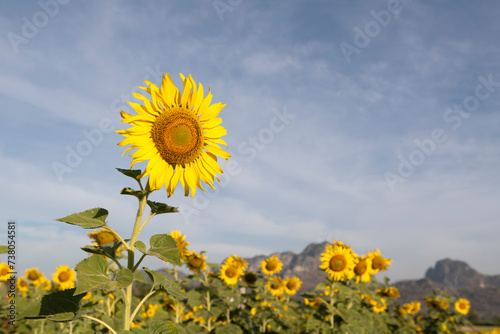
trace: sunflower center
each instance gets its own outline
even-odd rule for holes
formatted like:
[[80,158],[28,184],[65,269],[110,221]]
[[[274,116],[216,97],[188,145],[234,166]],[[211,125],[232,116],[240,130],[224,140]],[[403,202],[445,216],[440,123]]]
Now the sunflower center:
[[65,282],[69,280],[70,276],[68,272],[64,271],[59,274],[58,278],[60,282]]
[[226,269],[225,273],[228,278],[233,278],[237,275],[237,271],[236,268],[232,267],[230,267]]
[[297,290],[297,284],[293,281],[291,281],[287,283],[287,288],[290,290]]
[[272,283],[270,286],[272,290],[275,290],[279,289],[279,285],[275,283]]
[[372,268],[375,269],[383,269],[384,267],[384,259],[380,256],[376,256],[373,260],[372,264]]
[[195,259],[191,259],[190,264],[193,268],[198,268],[202,267],[203,262],[202,261],[200,258],[193,258]]
[[330,264],[329,262],[330,268],[331,270],[339,272],[344,270],[346,268],[347,264],[347,262],[344,256],[340,255],[334,255],[330,260]]
[[38,279],[39,278],[39,274],[35,272],[30,272],[28,276],[28,279],[32,281],[34,281]]
[[358,263],[354,269],[354,272],[359,276],[363,275],[366,271],[367,270],[367,266],[366,261],[362,261]]
[[151,133],[154,144],[163,160],[170,164],[177,165],[184,165],[193,162],[200,154],[204,145],[204,136],[200,121],[193,112],[181,107],[175,107],[159,115],[152,127]]
[[461,302],[458,304],[460,310],[461,309],[466,309],[467,308],[466,303],[462,302]]
[[0,276],[4,276],[8,274],[8,272],[9,272],[7,267],[3,267],[0,272]]
[[97,241],[99,245],[102,245],[110,243],[116,240],[115,236],[111,233],[106,231],[101,231],[97,236]]
[[19,284],[21,288],[22,286],[23,288],[28,286],[28,283],[26,281],[22,280],[22,282],[21,280]]
[[277,267],[277,263],[273,262],[269,262],[268,264],[267,262],[266,269],[269,271],[274,271]]

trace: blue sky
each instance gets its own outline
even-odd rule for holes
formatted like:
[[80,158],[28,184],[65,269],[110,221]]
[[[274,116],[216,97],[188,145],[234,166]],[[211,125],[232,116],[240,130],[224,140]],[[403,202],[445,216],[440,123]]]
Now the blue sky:
[[[109,209],[109,224],[127,238],[131,231],[137,205],[134,198],[119,195],[121,188],[135,184],[114,169],[128,168],[131,161],[116,144],[122,137],[112,131],[122,129],[119,113],[145,79],[159,84],[162,73],[168,72],[179,86],[179,73],[192,74],[195,80],[211,87],[215,102],[227,103],[221,114],[233,167],[220,162],[226,172],[217,191],[198,192],[194,199],[183,197],[181,192],[168,200],[162,190],[152,195],[152,199],[180,207],[183,213],[155,217],[139,237],[146,242],[151,235],[179,229],[195,251],[206,250],[210,261],[217,262],[234,253],[246,257],[278,251],[302,251],[309,243],[337,239],[351,245],[358,254],[378,248],[394,262],[387,276],[394,280],[422,277],[426,269],[442,258],[462,259],[485,274],[500,274],[500,223],[500,134],[500,45],[500,5],[494,2],[442,1],[373,1],[354,4],[349,1],[258,1],[240,0],[158,1],[90,1],[49,0],[25,2],[4,1],[0,5],[0,95],[3,121],[0,136],[1,225],[14,218],[18,224],[18,271],[36,266],[48,276],[61,264],[76,265],[86,254],[78,248],[90,243],[85,230],[53,220],[69,214],[99,206]],[[159,260],[146,263],[151,268],[163,266]]]

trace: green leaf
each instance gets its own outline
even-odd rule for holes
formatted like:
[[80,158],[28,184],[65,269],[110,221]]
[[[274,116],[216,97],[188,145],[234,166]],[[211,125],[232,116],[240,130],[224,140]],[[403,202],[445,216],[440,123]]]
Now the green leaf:
[[133,280],[136,281],[148,284],[150,284],[150,283],[146,277],[144,273],[138,270],[137,270],[133,272]]
[[234,324],[226,324],[228,325],[220,326],[216,327],[215,332],[217,334],[238,334],[243,333],[243,332],[240,327]]
[[116,168],[118,171],[127,176],[133,178],[137,180],[137,178],[142,172],[141,170],[137,170],[125,169]]
[[92,254],[103,255],[107,257],[112,258],[116,260],[116,250],[123,244],[119,241],[115,241],[115,242],[104,245],[97,246],[89,245],[82,247],[81,249],[87,252]]
[[0,254],[8,253],[9,250],[8,246],[0,245]]
[[[73,319],[80,308],[79,305],[80,301],[86,294],[75,294],[75,288],[71,289],[61,291],[57,291],[47,295],[41,296],[29,303],[25,309],[19,312],[17,320],[24,319],[36,319],[47,318],[51,316],[59,315],[52,320],[59,321],[68,321]],[[72,317],[68,316],[71,312]]]
[[122,330],[117,331],[117,334],[133,334],[133,332],[128,330],[120,329]]
[[152,290],[164,290],[172,297],[177,301],[187,299],[187,296],[182,292],[180,287],[174,282],[160,272],[156,271],[143,267],[143,269],[148,275],[151,280],[152,284]]
[[56,219],[56,221],[61,221],[70,224],[79,226],[85,229],[93,229],[101,227],[106,224],[105,219],[107,218],[108,212],[106,209],[100,208],[94,208],[79,213],[75,213],[71,215],[67,216],[63,218]]
[[179,212],[177,207],[172,207],[167,205],[167,204],[151,201],[148,200],[147,203],[150,207],[151,209],[151,213],[156,215],[159,214],[175,212]]
[[133,278],[133,274],[130,269],[124,268],[117,273],[116,280],[112,280],[108,275],[108,261],[104,258],[98,255],[93,255],[79,262],[75,268],[77,275],[77,286],[75,294],[85,293],[91,291],[101,290],[104,289],[113,290],[117,288],[123,288],[132,283]]
[[180,253],[177,247],[175,239],[171,236],[167,234],[159,234],[153,235],[150,239],[150,249],[146,251],[146,247],[144,243],[140,241],[135,242],[134,246],[141,252],[147,255],[155,256],[164,261],[178,266],[182,265],[180,258]]
[[127,188],[123,188],[120,192],[120,194],[127,195],[131,195],[136,197],[139,198],[144,196],[146,192],[141,190],[135,190],[129,187],[125,187]]
[[154,320],[150,321],[149,328],[149,333],[152,334],[174,334],[178,333],[178,329],[175,325],[175,324],[170,321],[158,319],[159,320]]

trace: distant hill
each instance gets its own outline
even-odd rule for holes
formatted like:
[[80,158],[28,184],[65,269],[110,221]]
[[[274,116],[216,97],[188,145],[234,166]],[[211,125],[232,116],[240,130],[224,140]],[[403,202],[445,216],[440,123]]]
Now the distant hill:
[[[478,272],[462,261],[446,259],[439,261],[432,267],[427,270],[423,279],[401,281],[391,284],[399,289],[401,296],[397,301],[401,304],[415,300],[423,302],[422,304],[425,308],[424,297],[430,294],[431,290],[441,290],[453,296],[467,298],[471,303],[472,310],[483,320],[491,320],[495,316],[500,317],[500,275],[489,276]],[[324,280],[327,275],[319,269],[320,257],[327,243],[317,244],[313,243],[309,245],[299,254],[289,252],[275,253],[267,255],[261,255],[245,259],[249,264],[249,271],[258,271],[263,260],[271,256],[277,256],[283,263],[283,268],[279,275],[283,277],[296,275],[304,282],[299,294],[314,289],[316,285]]]

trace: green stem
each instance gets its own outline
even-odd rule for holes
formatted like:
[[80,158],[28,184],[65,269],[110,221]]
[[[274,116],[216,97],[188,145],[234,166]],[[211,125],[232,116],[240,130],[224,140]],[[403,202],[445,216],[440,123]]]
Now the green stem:
[[87,319],[92,320],[106,327],[111,333],[116,334],[117,334],[117,332],[107,324],[99,319],[93,317],[88,315],[83,315],[82,317]]
[[147,301],[147,299],[155,293],[154,289],[153,291],[152,289],[140,302],[135,309],[131,316],[131,322],[132,322],[138,312],[143,304]]
[[132,272],[135,272],[140,264],[144,258],[145,258],[146,254],[143,254],[139,260],[135,265],[133,269],[132,268]]
[[[144,211],[149,193],[150,193],[148,185],[147,184],[145,192],[139,199],[139,207],[137,213],[135,222],[132,234],[129,244],[128,257],[128,269],[133,270],[134,266],[134,257],[135,247],[134,245],[137,240],[140,231],[139,231]],[[124,330],[130,330],[131,322],[131,317],[132,291],[132,283],[126,289],[125,303],[124,316]]]

